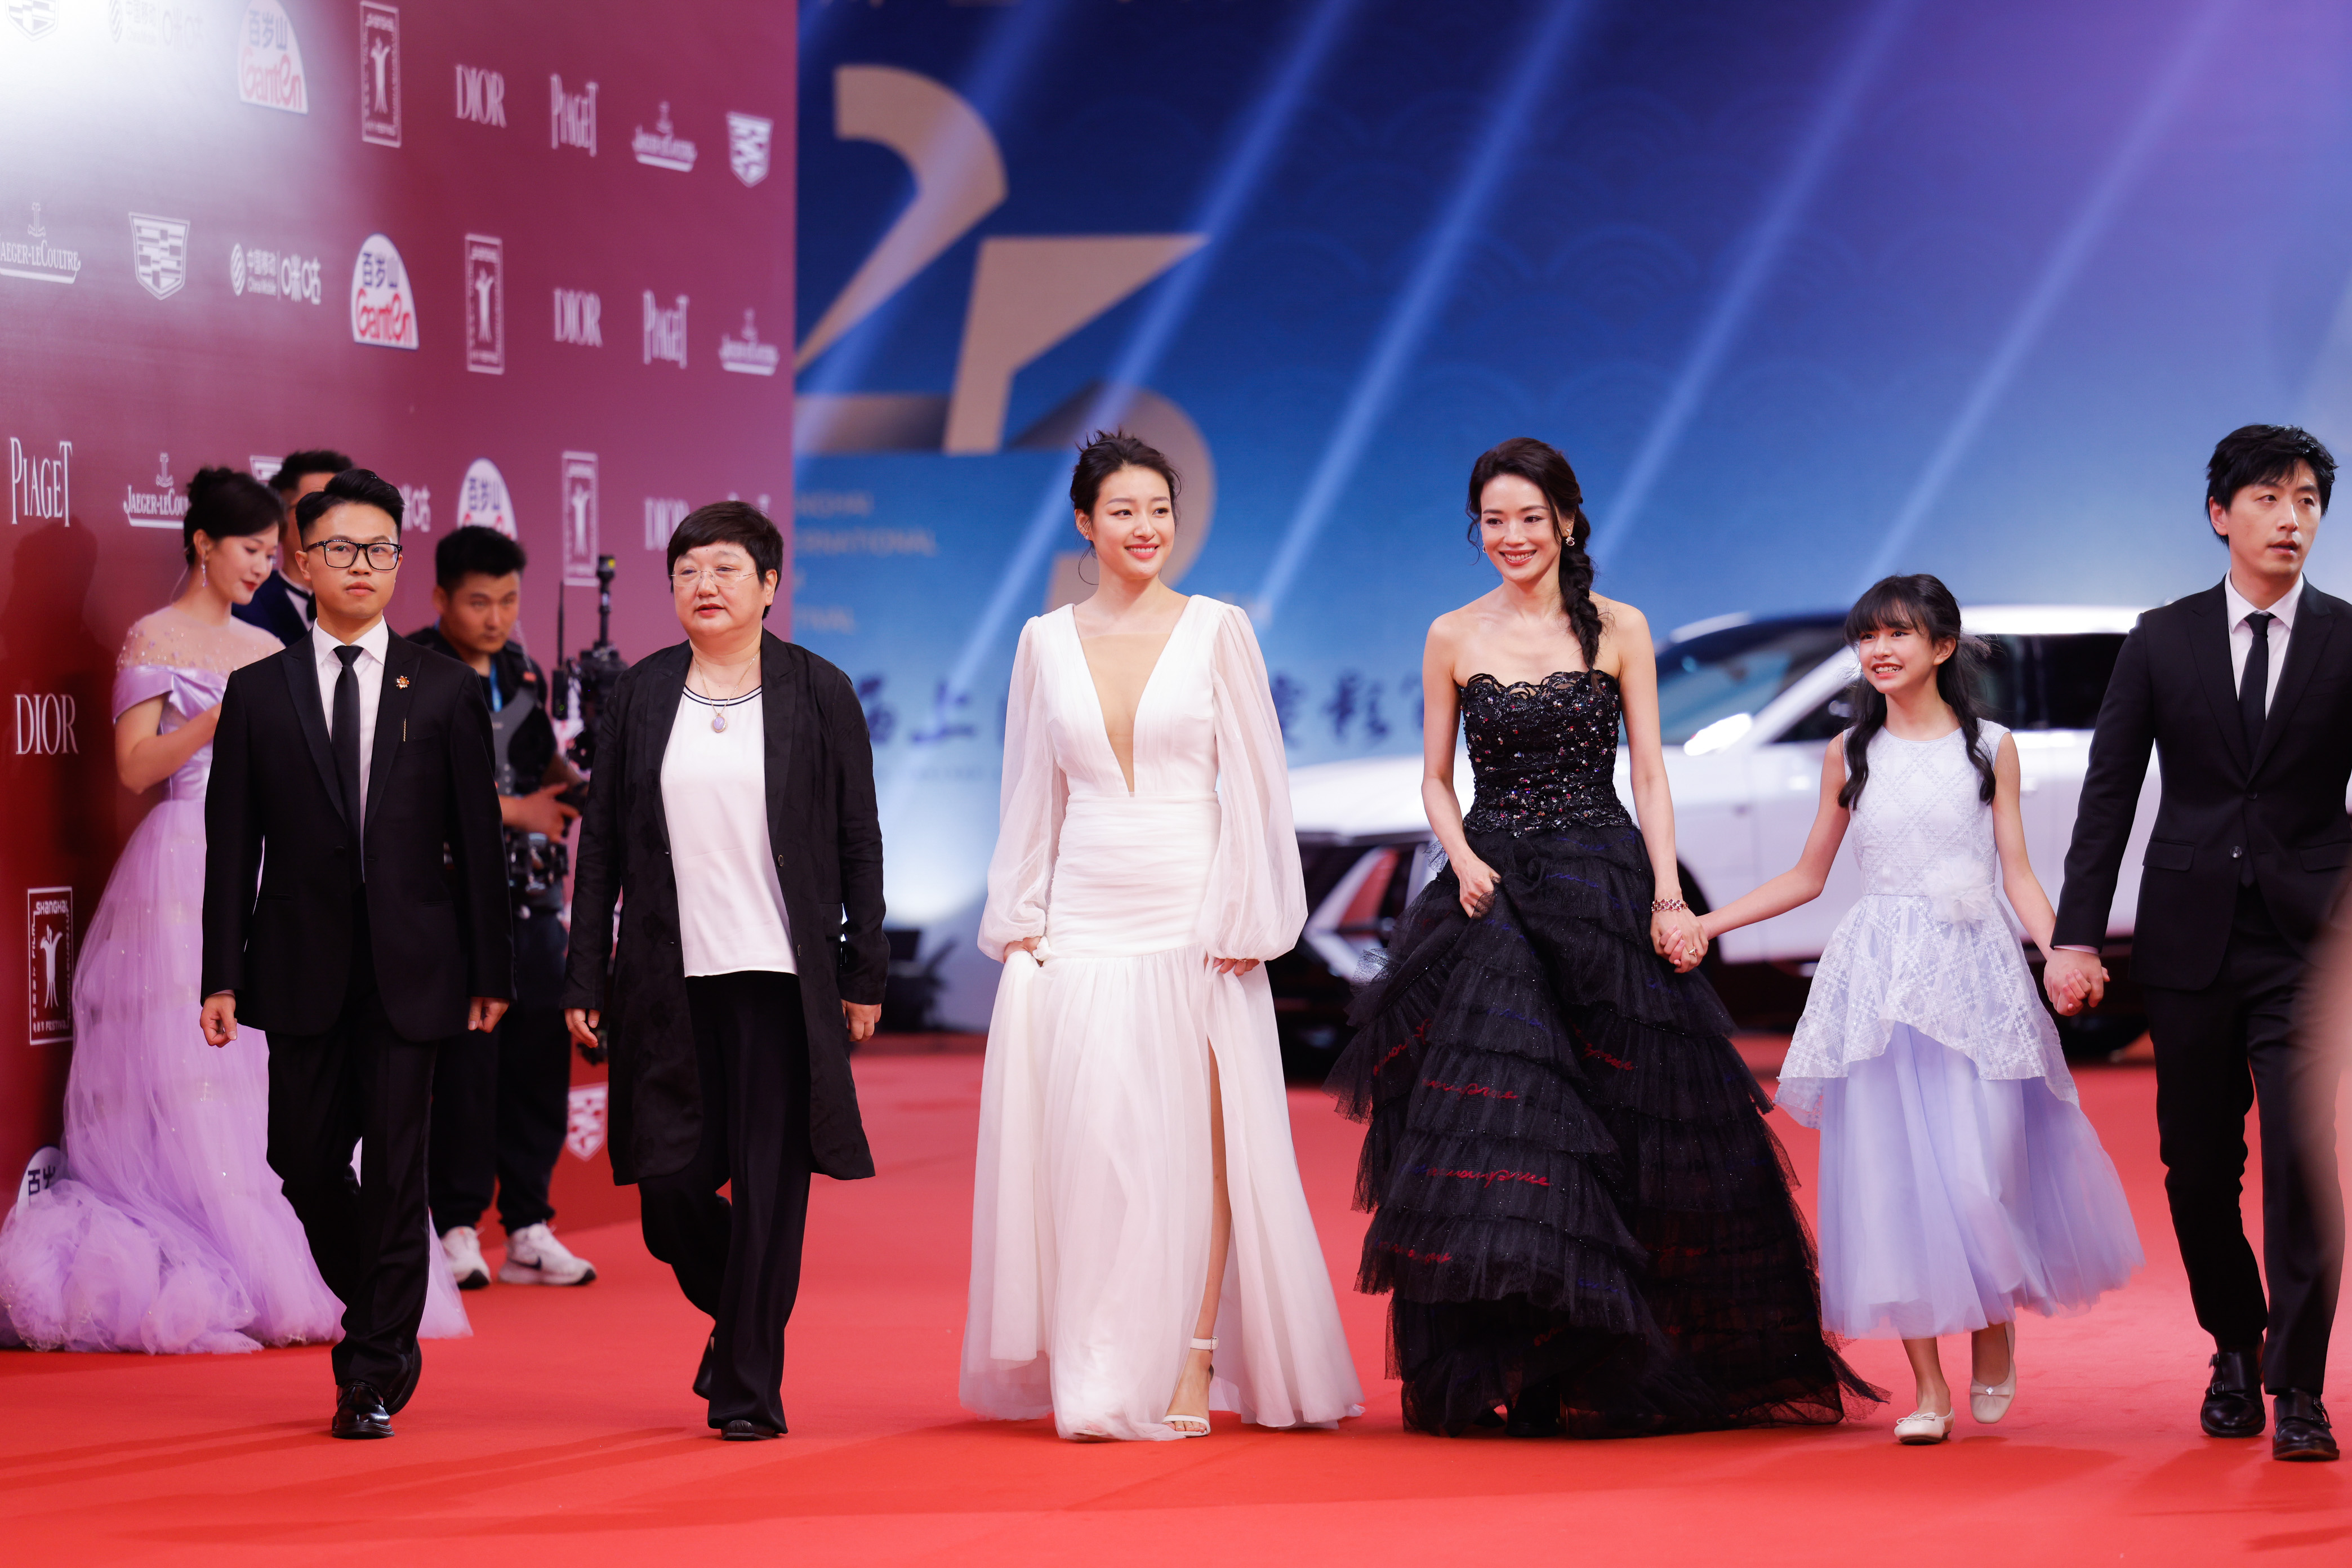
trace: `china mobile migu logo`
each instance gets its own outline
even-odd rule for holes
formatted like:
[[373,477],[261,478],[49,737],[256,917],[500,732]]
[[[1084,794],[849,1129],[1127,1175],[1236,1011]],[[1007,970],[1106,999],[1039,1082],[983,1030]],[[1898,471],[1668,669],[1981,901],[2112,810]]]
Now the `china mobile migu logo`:
[[127,523],[133,527],[179,531],[189,502],[172,475],[169,452],[160,453],[152,489],[126,484],[123,511]]
[[688,364],[687,324],[688,297],[677,295],[672,307],[663,307],[650,289],[643,292],[643,363],[649,365],[658,360],[673,363],[682,370]]
[[10,520],[12,526],[27,521],[54,521],[70,524],[70,464],[73,444],[69,441],[57,441],[53,456],[37,449],[28,451],[20,438],[10,437]]
[[400,253],[389,237],[377,232],[364,240],[356,259],[352,288],[352,329],[355,342],[413,351],[420,346],[413,291]]
[[276,298],[315,305],[322,303],[321,259],[239,244],[233,245],[230,268],[233,291],[239,296]]
[[239,29],[236,66],[239,98],[246,103],[294,113],[307,113],[307,89],[299,45],[290,21],[277,0],[249,0]]

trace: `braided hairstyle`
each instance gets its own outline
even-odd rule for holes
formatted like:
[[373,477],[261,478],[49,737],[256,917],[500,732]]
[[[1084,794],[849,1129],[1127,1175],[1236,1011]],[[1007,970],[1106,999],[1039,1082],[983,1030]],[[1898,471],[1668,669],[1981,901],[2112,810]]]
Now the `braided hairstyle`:
[[[1885,577],[1864,593],[1849,612],[1843,632],[1849,646],[1881,629],[1914,631],[1932,645],[1949,638],[1955,652],[1936,669],[1938,693],[1958,717],[1969,759],[1979,776],[1979,799],[1990,805],[1996,794],[1995,766],[1979,743],[1986,646],[1963,632],[1959,609],[1950,591],[1934,575],[1922,574]],[[1888,710],[1887,699],[1860,672],[1846,697],[1855,721],[1844,738],[1847,777],[1838,797],[1841,806],[1852,809],[1869,780],[1868,743],[1885,726]]]
[[1466,506],[1469,542],[1478,544],[1484,490],[1497,477],[1515,476],[1534,484],[1548,499],[1561,542],[1558,576],[1563,608],[1579,644],[1588,675],[1597,684],[1597,658],[1603,621],[1591,593],[1595,569],[1585,547],[1591,527],[1581,507],[1581,488],[1565,456],[1550,445],[1531,437],[1512,437],[1489,449],[1475,461],[1469,481]]
[[192,566],[197,562],[194,538],[200,531],[216,542],[231,537],[275,533],[285,518],[285,507],[274,491],[242,470],[225,467],[209,467],[200,469],[189,481],[186,489],[189,505],[182,520],[184,560]]

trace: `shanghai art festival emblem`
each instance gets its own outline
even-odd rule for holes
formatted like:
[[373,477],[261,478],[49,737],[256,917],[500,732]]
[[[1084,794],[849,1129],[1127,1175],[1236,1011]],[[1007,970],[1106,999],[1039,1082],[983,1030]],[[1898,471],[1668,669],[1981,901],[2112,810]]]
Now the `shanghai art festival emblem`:
[[726,116],[729,133],[730,169],[746,187],[756,186],[769,173],[773,126],[772,120],[730,111]]
[[157,300],[168,299],[181,290],[186,282],[189,221],[133,213],[129,215],[133,244],[135,271],[140,284]]

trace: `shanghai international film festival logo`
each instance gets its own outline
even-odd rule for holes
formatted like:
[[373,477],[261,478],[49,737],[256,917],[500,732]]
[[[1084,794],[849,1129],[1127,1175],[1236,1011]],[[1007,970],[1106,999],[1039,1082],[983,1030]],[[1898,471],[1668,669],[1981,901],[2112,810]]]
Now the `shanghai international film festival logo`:
[[505,366],[503,265],[502,239],[469,234],[464,237],[464,293],[466,318],[466,361],[468,371],[502,375]]
[[676,297],[674,307],[663,307],[651,290],[643,291],[643,363],[648,366],[658,360],[673,363],[683,371],[688,363],[687,329],[688,298],[683,294]]
[[414,294],[399,251],[387,236],[378,232],[366,237],[356,258],[352,289],[352,327],[354,342],[363,344],[414,351],[420,347]]
[[551,150],[558,150],[566,146],[583,149],[593,159],[597,150],[597,128],[596,107],[598,83],[588,81],[581,93],[567,93],[561,75],[551,74]]
[[730,169],[745,187],[757,186],[766,176],[770,168],[773,125],[772,120],[730,111],[726,116],[729,132]]
[[740,339],[724,333],[719,342],[719,355],[722,369],[729,372],[771,376],[776,373],[781,358],[781,345],[761,342],[756,328],[754,310],[746,309]]
[[508,485],[496,464],[485,457],[470,463],[460,486],[460,509],[455,527],[478,526],[490,528],[510,538],[518,538],[518,529]]
[[132,238],[134,268],[139,283],[159,301],[179,293],[187,280],[189,221],[133,213],[129,215]]
[[56,443],[54,457],[28,451],[19,437],[9,437],[10,477],[10,522],[13,527],[26,521],[53,521],[70,525],[70,461],[74,444],[62,440]]
[[10,0],[7,9],[10,18],[29,37],[39,40],[53,32],[58,25],[58,0]]
[[238,30],[236,65],[238,93],[242,102],[283,111],[307,115],[307,88],[299,46],[289,18],[277,0],[249,0]]
[[232,246],[230,271],[233,292],[241,297],[278,298],[293,303],[306,302],[315,306],[322,303],[321,262],[318,257],[306,258],[261,247]]
[[35,1046],[69,1042],[73,1037],[70,984],[74,965],[73,889],[69,887],[27,889],[28,982],[28,1043]]
[[168,452],[159,453],[157,468],[152,489],[126,483],[122,514],[131,527],[179,531],[189,503],[173,477]]
[[397,148],[402,144],[402,113],[398,8],[377,0],[362,0],[360,44],[361,89],[360,92],[361,134],[363,142]]
[[48,243],[48,232],[43,221],[41,204],[33,203],[25,239],[0,238],[0,275],[68,285],[75,281],[82,264],[78,249],[52,247]]
[[695,142],[676,137],[667,101],[659,104],[656,131],[648,132],[641,126],[636,128],[631,142],[634,156],[640,163],[681,172],[690,172],[695,164],[698,150]]
[[567,586],[595,586],[598,549],[598,460],[597,454],[568,451],[562,454],[562,584]]

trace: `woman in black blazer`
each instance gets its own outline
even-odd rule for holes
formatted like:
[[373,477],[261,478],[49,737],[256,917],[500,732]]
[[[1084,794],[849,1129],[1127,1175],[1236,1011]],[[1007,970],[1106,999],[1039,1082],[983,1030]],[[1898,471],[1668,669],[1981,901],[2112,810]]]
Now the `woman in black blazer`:
[[[694,1387],[709,1404],[709,1424],[730,1440],[774,1437],[785,1429],[780,1392],[784,1330],[796,1293],[811,1172],[848,1180],[873,1174],[848,1064],[849,1045],[873,1033],[887,976],[882,855],[866,726],[850,682],[838,668],[761,628],[778,587],[783,543],[772,522],[751,506],[731,500],[700,508],[682,521],[667,545],[675,605],[688,640],[644,658],[620,679],[604,713],[576,868],[565,1005],[573,1037],[593,1046],[601,1024],[611,1048],[611,1152],[617,1182],[639,1184],[646,1245],[715,1322]],[[614,907],[625,896],[627,911],[614,949]]]

